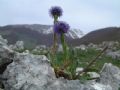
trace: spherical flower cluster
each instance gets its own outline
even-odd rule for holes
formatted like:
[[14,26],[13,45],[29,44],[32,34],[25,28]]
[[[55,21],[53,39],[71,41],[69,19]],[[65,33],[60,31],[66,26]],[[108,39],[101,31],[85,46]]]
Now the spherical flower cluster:
[[60,21],[58,22],[56,22],[54,26],[54,32],[59,34],[66,33],[67,33],[70,28],[70,27],[66,22]]
[[61,8],[62,7],[56,6],[52,7],[51,7],[50,11],[48,12],[50,12],[50,16],[55,17],[55,16],[59,17],[62,16],[62,12],[63,12]]

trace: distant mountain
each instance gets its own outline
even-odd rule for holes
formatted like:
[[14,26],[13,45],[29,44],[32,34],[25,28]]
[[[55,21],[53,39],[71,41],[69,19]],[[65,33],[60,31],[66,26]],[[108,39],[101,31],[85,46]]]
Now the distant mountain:
[[[37,31],[43,34],[49,34],[53,33],[52,26],[50,25],[45,25],[35,24],[29,25],[25,24],[27,25],[17,25],[17,27],[25,27],[35,31]],[[73,39],[81,38],[84,34],[83,33],[80,29],[72,29],[67,33],[66,37],[67,36]]]
[[110,28],[105,28],[93,31],[87,34],[81,38],[80,39],[76,39],[73,41],[71,42],[74,42],[74,45],[87,44],[92,43],[96,43],[94,44],[100,43],[104,41],[119,41],[120,43],[120,27],[108,27]]
[[[52,27],[51,25],[47,25],[33,24],[31,25],[25,24],[21,25],[9,25],[0,27],[0,33],[4,38],[8,39],[9,43],[10,44],[14,44],[16,41],[21,40],[25,42],[25,46],[28,47],[35,47],[37,45],[48,45],[48,46],[52,45],[53,41],[52,43],[53,39],[52,41],[53,37],[53,32]],[[67,42],[71,42],[72,40],[81,38],[84,35],[81,30],[77,29],[71,29],[66,36]]]

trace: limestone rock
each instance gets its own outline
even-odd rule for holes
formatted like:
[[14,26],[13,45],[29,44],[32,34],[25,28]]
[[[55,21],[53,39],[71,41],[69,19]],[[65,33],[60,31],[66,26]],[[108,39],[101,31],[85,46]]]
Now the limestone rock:
[[87,46],[83,45],[79,45],[81,46],[76,46],[75,49],[77,49],[86,50],[87,48]]
[[113,89],[112,88],[110,85],[105,85],[100,83],[94,82],[90,84],[92,85],[91,86],[96,90],[115,90]]
[[101,69],[100,79],[100,83],[104,84],[105,85],[110,85],[112,88],[112,90],[118,90],[119,87],[120,89],[120,69],[118,67],[114,66],[110,63],[105,63],[107,64],[104,64],[102,71]]
[[[14,51],[10,50],[7,45],[0,45],[0,74],[2,74],[5,69],[6,69],[7,65],[13,61],[14,55]],[[0,41],[0,43],[1,43],[1,42]]]
[[76,75],[78,75],[78,73],[83,71],[84,68],[82,67],[77,67],[76,70]]
[[7,68],[3,75],[5,79],[6,77],[7,79],[7,81],[4,81],[5,89],[6,90],[93,90],[95,89],[90,86],[91,85],[87,85],[81,84],[79,80],[67,80],[63,78],[58,78],[58,80],[55,76],[55,74],[52,67],[51,66],[48,59],[43,55],[36,55],[21,53],[17,53],[14,58],[13,64],[12,62]]
[[24,42],[22,41],[18,41],[14,44],[16,45],[10,45],[9,48],[13,50],[23,50],[24,48]]
[[0,36],[0,88],[2,88],[3,84],[2,85],[2,80],[4,80],[4,78],[2,76],[3,73],[7,67],[8,64],[12,63],[14,55],[14,51],[10,50],[7,45],[7,40],[2,38],[2,36]]
[[27,87],[25,86],[33,84],[40,87],[41,86],[45,85],[48,81],[49,80],[53,79],[55,76],[53,71],[48,62],[47,58],[44,56],[40,56],[28,54],[18,54],[20,53],[16,54],[15,59],[14,57],[14,62],[12,63],[8,66],[6,71],[5,71],[3,76],[8,79],[5,83],[4,81],[5,87],[5,89],[8,90],[20,90],[23,86]]
[[113,59],[117,59],[120,60],[120,50],[116,51],[112,52],[114,51],[110,51],[106,52],[106,55],[112,57]]
[[90,78],[99,78],[100,76],[98,73],[94,72],[88,72],[87,74],[91,75],[90,76]]
[[7,45],[8,41],[6,39],[2,39],[4,38],[0,35],[0,45]]

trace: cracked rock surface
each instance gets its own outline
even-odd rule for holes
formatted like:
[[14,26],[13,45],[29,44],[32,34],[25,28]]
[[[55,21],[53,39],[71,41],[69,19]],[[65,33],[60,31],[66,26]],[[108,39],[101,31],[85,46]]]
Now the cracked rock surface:
[[74,80],[72,81],[66,80],[62,78],[57,79],[55,76],[55,74],[52,67],[51,67],[48,59],[43,55],[36,55],[21,53],[17,53],[14,58],[14,62],[9,65],[8,66],[6,70],[3,75],[3,76],[9,80],[5,81],[4,80],[5,90],[94,90],[93,88],[88,85],[87,86],[82,84],[81,84],[79,80]]

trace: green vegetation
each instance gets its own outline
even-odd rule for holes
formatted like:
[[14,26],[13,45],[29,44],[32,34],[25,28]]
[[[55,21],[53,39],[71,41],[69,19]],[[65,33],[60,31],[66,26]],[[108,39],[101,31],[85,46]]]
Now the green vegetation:
[[[70,61],[66,63],[68,63],[65,67],[65,64],[63,54],[62,52],[58,52],[56,55],[55,59],[53,60],[52,61],[52,65],[54,65],[53,67],[59,68],[63,68],[65,73],[66,73],[73,79],[75,79],[76,73],[76,71],[75,73],[77,67],[81,67],[85,68],[91,61],[92,60],[100,53],[100,50],[97,50],[93,48],[88,48],[87,50],[75,49],[70,48],[69,51],[69,60],[67,61]],[[95,72],[99,73],[102,68],[105,62],[106,63],[112,63],[112,64],[117,66],[120,67],[120,62],[119,60],[115,60],[110,57],[107,56],[103,54],[103,55],[100,56],[97,60],[87,71],[88,72]],[[82,80],[86,79],[89,79],[89,76],[86,74],[85,74],[81,77],[78,78]]]
[[[88,48],[90,49],[87,49],[87,51],[79,50],[81,49],[76,50],[76,56],[77,56],[79,60],[79,64],[77,65],[80,67],[85,67],[91,60],[95,58],[95,56],[101,51],[96,50],[92,48]],[[111,63],[119,67],[120,67],[120,61],[119,60],[115,60],[110,57],[106,56],[103,54],[91,68],[91,70],[95,70],[95,71],[99,72],[104,64],[105,63]]]

